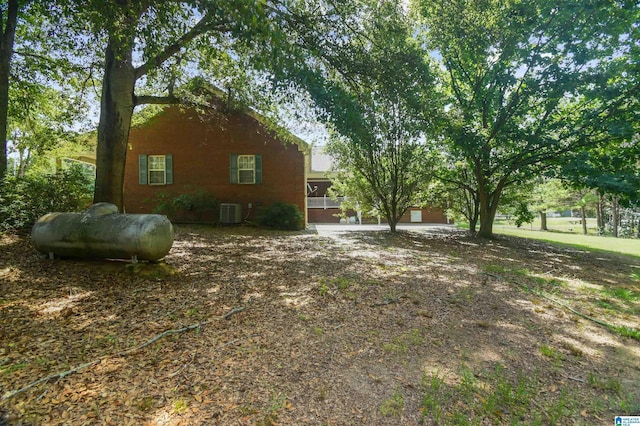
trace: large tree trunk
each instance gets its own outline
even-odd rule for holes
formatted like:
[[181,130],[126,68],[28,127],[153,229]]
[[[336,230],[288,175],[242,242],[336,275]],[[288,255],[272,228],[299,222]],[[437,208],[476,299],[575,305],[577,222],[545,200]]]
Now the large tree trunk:
[[547,215],[546,211],[540,211],[540,217],[541,221],[540,230],[543,231],[548,231],[547,220]]
[[7,16],[3,17],[0,27],[1,32],[0,47],[0,138],[1,142],[0,157],[0,179],[6,174],[8,165],[7,148],[8,116],[9,94],[9,81],[11,62],[13,51],[17,21],[18,11],[18,0],[8,0]]
[[491,209],[487,208],[483,208],[481,205],[480,222],[480,229],[477,235],[482,238],[493,239],[493,225],[495,214],[495,210],[493,214],[491,213]]
[[501,192],[501,188],[500,188],[491,193],[484,191],[479,191],[480,221],[480,229],[477,235],[482,238],[493,239],[493,225]]
[[587,229],[586,210],[586,205],[581,205],[581,216],[582,230],[584,235],[587,235],[588,231]]
[[397,211],[393,205],[389,205],[389,203],[383,200],[383,208],[385,212],[390,230],[393,233],[397,232],[397,224],[399,219],[397,215]]
[[475,168],[475,177],[478,184],[478,189],[476,193],[479,209],[480,229],[477,235],[482,238],[493,239],[493,225],[498,205],[505,183],[504,179],[498,182],[492,192],[487,186],[486,181],[482,168],[478,162]]
[[106,50],[105,61],[105,70],[102,89],[100,120],[98,130],[98,141],[96,165],[96,181],[94,197],[94,202],[109,202],[115,204],[122,212],[123,206],[123,189],[125,164],[128,140],[132,116],[135,105],[134,95],[135,81],[135,73],[132,64],[132,50],[129,46],[133,45],[111,37]]

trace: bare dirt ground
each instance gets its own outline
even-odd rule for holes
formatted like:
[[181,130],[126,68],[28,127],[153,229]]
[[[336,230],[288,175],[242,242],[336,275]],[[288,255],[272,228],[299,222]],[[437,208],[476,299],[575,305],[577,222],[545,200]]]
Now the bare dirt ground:
[[[26,237],[0,236],[0,423],[44,425],[114,424],[183,425],[282,425],[553,424],[613,424],[614,415],[640,415],[640,342],[579,316],[550,300],[560,301],[580,312],[632,333],[640,327],[640,259],[587,253],[514,238],[480,242],[456,230],[345,233],[336,239],[309,233],[280,233],[252,229],[179,226],[174,247],[162,265],[82,260],[49,260],[36,253]],[[17,394],[12,393],[52,374],[50,379]]]

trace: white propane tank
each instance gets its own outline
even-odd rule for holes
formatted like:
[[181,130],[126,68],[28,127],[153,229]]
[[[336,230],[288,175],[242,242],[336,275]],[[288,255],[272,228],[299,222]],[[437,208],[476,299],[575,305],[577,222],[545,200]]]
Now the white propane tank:
[[50,256],[79,257],[87,258],[136,259],[155,261],[162,258],[171,250],[174,234],[172,224],[166,216],[154,214],[120,214],[116,206],[109,203],[98,203],[93,205],[83,213],[50,213],[38,219],[31,232],[31,239],[37,250]]

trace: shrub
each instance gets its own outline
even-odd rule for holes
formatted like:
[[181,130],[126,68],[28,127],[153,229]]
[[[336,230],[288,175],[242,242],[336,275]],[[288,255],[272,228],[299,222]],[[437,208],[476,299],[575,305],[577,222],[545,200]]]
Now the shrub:
[[258,218],[258,223],[259,225],[271,228],[287,230],[298,230],[302,229],[303,217],[296,205],[279,202],[276,202],[268,207],[264,208]]
[[196,213],[200,213],[206,210],[215,210],[218,205],[218,201],[209,192],[202,190],[195,191],[174,196],[164,193],[159,193],[154,197],[153,201],[156,205],[153,212],[159,214],[163,214],[167,216],[171,219],[175,219],[186,212],[191,211]]
[[80,167],[72,167],[56,174],[36,174],[19,177],[7,175],[0,183],[0,231],[15,230],[24,230],[32,227],[36,220],[45,214],[58,211],[62,212],[79,211],[83,210],[91,203],[93,192],[93,182]]

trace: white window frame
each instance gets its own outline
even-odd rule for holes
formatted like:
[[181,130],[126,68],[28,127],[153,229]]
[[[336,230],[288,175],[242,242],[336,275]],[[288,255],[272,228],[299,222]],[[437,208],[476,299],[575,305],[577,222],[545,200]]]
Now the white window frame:
[[[255,155],[238,155],[237,160],[237,182],[240,184],[255,184],[256,178],[256,172]],[[252,171],[252,177],[251,181],[244,181],[241,177],[241,172]],[[247,160],[250,159],[251,167],[246,167],[248,166],[242,164],[243,160]]]
[[[166,155],[148,155],[147,166],[147,172],[148,176],[147,181],[149,185],[166,185]],[[152,172],[162,172],[162,182],[152,182],[151,176]],[[156,167],[152,169],[152,163],[154,163],[153,159],[161,159],[162,168]]]

